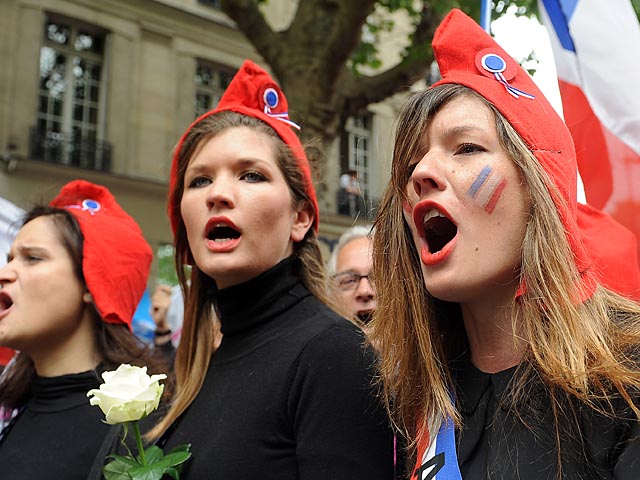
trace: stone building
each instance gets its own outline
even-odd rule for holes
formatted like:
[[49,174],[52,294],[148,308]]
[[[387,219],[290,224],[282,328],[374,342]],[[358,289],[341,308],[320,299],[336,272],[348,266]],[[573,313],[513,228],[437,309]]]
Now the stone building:
[[[107,186],[126,210],[135,217],[152,247],[160,253],[172,239],[166,212],[166,198],[171,152],[183,130],[197,115],[213,107],[244,57],[265,65],[233,23],[218,9],[214,0],[0,0],[0,57],[4,59],[0,80],[0,195],[23,208],[52,198],[63,184],[78,177]],[[348,122],[346,130],[333,147],[325,175],[327,184],[337,186],[322,197],[320,235],[327,250],[345,228],[360,220],[338,214],[335,198],[340,175],[350,169],[357,169],[367,206],[375,205],[387,182],[392,128],[398,101],[374,105]],[[267,5],[267,19],[276,27],[286,24],[294,6],[291,0],[271,0]],[[159,269],[155,261],[151,284]]]

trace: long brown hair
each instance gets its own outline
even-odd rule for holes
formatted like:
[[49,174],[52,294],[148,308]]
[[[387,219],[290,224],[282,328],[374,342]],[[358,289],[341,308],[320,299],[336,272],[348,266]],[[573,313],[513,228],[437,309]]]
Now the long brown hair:
[[[140,366],[147,366],[150,373],[158,373],[167,370],[166,362],[134,336],[125,324],[113,324],[102,321],[96,309],[92,308],[95,335],[96,355],[101,361],[101,367],[107,370],[116,369],[121,363],[128,363]],[[85,284],[82,268],[83,248],[83,236],[76,218],[66,210],[47,206],[36,206],[25,215],[23,226],[36,218],[45,217],[51,220],[62,244],[70,257],[78,280]],[[17,353],[12,363],[3,373],[0,383],[0,404],[7,408],[16,408],[25,402],[30,397],[30,384],[36,372],[33,360],[25,353]]]
[[[215,285],[214,281],[194,264],[188,280],[185,265],[194,263],[188,242],[184,222],[181,217],[175,235],[175,263],[185,300],[184,320],[181,340],[177,350],[175,363],[176,389],[172,405],[167,414],[149,434],[149,438],[157,438],[182,414],[195,398],[203,384],[213,350],[215,325],[214,302],[211,292]],[[229,111],[224,111],[206,117],[192,128],[183,143],[179,154],[175,197],[178,205],[183,193],[185,172],[196,149],[205,142],[228,128],[248,127],[264,134],[272,139],[276,153],[276,159],[291,192],[294,208],[299,209],[311,203],[306,190],[304,178],[290,149],[266,123],[252,117]],[[334,300],[327,295],[325,270],[319,245],[315,231],[311,227],[303,240],[294,245],[294,256],[299,259],[301,277],[304,284],[315,297],[332,308],[338,310]]]
[[[386,286],[377,291],[377,309],[374,315],[372,339],[378,346],[381,357],[381,377],[388,409],[397,425],[411,440],[412,446],[447,415],[459,424],[460,418],[449,396],[454,387],[449,368],[450,362],[464,351],[466,338],[459,305],[436,300],[426,290],[411,234],[402,214],[402,202],[406,200],[410,160],[416,153],[425,130],[437,112],[449,101],[463,95],[472,96],[483,101],[493,113],[502,146],[519,168],[529,190],[531,209],[521,253],[521,279],[526,286],[526,292],[511,304],[513,331],[522,336],[526,344],[524,358],[514,379],[510,401],[515,407],[528,391],[533,376],[541,381],[550,393],[557,426],[560,415],[562,399],[575,399],[607,414],[612,414],[611,399],[616,396],[622,397],[637,417],[640,412],[628,393],[640,384],[640,372],[632,355],[640,344],[640,305],[600,287],[586,302],[576,303],[579,275],[558,213],[551,196],[560,197],[553,184],[523,140],[506,120],[492,105],[470,89],[459,85],[443,85],[414,94],[407,102],[398,119],[393,158],[391,180],[382,199],[375,222],[373,249],[375,283]],[[556,427],[556,438],[559,445],[559,431]]]

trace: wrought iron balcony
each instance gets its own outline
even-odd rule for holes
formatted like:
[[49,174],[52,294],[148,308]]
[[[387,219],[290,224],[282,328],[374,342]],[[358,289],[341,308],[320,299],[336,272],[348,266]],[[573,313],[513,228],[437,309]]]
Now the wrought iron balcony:
[[41,130],[33,126],[30,131],[30,158],[36,160],[81,168],[85,169],[103,171],[107,172],[111,170],[111,156],[112,148],[110,142],[74,138],[73,135]]

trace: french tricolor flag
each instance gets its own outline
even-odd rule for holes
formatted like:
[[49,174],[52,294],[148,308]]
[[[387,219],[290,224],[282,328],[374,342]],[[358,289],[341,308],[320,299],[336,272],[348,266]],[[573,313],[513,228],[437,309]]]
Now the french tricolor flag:
[[541,19],[547,28],[554,54],[565,120],[573,136],[576,147],[579,170],[584,184],[587,203],[608,213],[630,229],[640,238],[640,24],[629,0],[538,0]]

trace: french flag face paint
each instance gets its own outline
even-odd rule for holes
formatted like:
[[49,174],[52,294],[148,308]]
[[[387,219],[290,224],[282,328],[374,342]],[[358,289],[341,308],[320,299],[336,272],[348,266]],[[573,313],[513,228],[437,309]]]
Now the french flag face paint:
[[477,176],[467,191],[467,195],[482,207],[487,213],[492,214],[506,186],[507,182],[501,175],[494,171],[492,167],[486,165]]

